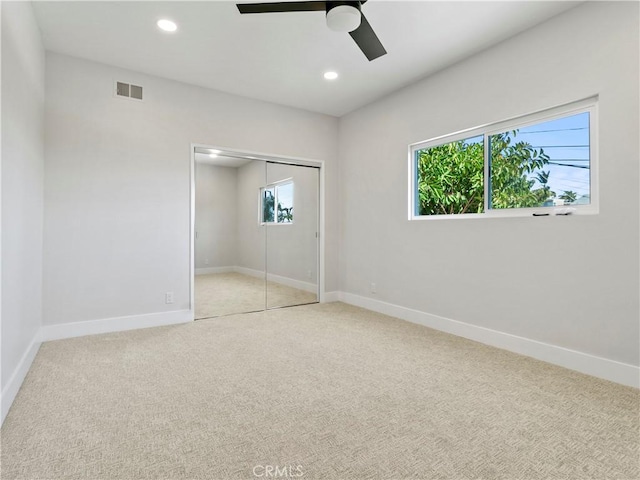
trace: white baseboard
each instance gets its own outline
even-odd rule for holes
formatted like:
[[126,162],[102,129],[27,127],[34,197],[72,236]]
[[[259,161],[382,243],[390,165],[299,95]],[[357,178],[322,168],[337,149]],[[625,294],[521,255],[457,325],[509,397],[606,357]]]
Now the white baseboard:
[[286,277],[272,274],[267,274],[267,280],[272,282],[291,287],[296,289],[305,291],[311,293],[317,293],[319,287],[315,284]]
[[264,278],[265,272],[263,271],[248,268],[244,267],[237,266],[233,268],[235,272],[238,273],[258,278]]
[[557,346],[478,326],[419,311],[361,296],[344,292],[339,293],[340,300],[346,303],[398,318],[472,340],[550,363],[583,373],[625,385],[640,388],[640,367],[611,360]]
[[47,341],[91,335],[145,328],[186,323],[193,321],[194,315],[193,310],[181,310],[179,311],[172,311],[103,319],[42,326],[40,332],[40,341]]
[[227,273],[234,272],[236,271],[234,266],[228,266],[224,267],[215,267],[195,268],[195,276],[208,274]]
[[[340,291],[333,291],[331,292],[325,292],[324,297],[322,300],[322,303],[329,303],[341,301],[342,296]],[[349,302],[344,302],[347,303]]]
[[[294,288],[312,293],[316,293],[318,289],[317,285],[315,284],[286,277],[272,274],[267,274],[267,280],[273,282]],[[264,271],[262,271],[236,266],[235,271],[239,273],[259,278],[264,278]]]
[[0,395],[1,416],[0,425],[3,423],[23,382],[40,347],[41,343],[39,340],[39,333],[36,334],[33,340],[32,340],[8,382]]

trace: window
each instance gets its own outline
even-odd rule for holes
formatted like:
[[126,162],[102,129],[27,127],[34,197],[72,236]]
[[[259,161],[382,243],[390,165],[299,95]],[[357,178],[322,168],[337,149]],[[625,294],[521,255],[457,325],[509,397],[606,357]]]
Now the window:
[[290,179],[286,181],[280,182],[261,188],[261,211],[260,216],[262,224],[268,223],[281,224],[289,224],[293,223],[293,183]]
[[412,185],[410,219],[421,217],[471,215],[479,216],[516,215],[544,215],[597,212],[595,140],[595,98],[550,110],[438,138],[412,146],[410,150]]

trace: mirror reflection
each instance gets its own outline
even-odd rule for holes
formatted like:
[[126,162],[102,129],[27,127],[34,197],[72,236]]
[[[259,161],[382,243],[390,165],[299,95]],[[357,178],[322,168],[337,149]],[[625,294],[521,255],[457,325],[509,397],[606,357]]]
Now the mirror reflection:
[[275,308],[312,303],[318,301],[318,214],[319,172],[317,168],[268,162],[266,171],[267,183],[264,189],[263,203],[265,214],[266,235],[267,295],[266,293],[267,308]]
[[221,152],[197,148],[195,154],[195,280],[195,319],[201,319],[318,302],[318,271],[319,169],[225,155]]

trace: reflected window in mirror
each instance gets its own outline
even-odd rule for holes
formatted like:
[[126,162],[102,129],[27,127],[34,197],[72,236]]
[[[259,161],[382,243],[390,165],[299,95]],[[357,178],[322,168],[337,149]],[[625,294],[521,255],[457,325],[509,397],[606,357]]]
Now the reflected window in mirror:
[[293,223],[294,207],[294,185],[292,180],[288,179],[280,182],[274,183],[261,188],[260,197],[261,201],[260,210],[260,220],[261,224],[289,224]]

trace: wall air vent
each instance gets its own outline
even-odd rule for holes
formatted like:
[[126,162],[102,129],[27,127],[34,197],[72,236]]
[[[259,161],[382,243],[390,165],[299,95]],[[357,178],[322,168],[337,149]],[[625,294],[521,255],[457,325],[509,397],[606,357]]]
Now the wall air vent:
[[131,85],[130,86],[130,97],[135,99],[142,100],[142,92],[143,90],[141,86]]
[[115,92],[116,96],[134,99],[137,100],[143,100],[143,87],[131,84],[120,82],[116,82],[115,88]]

